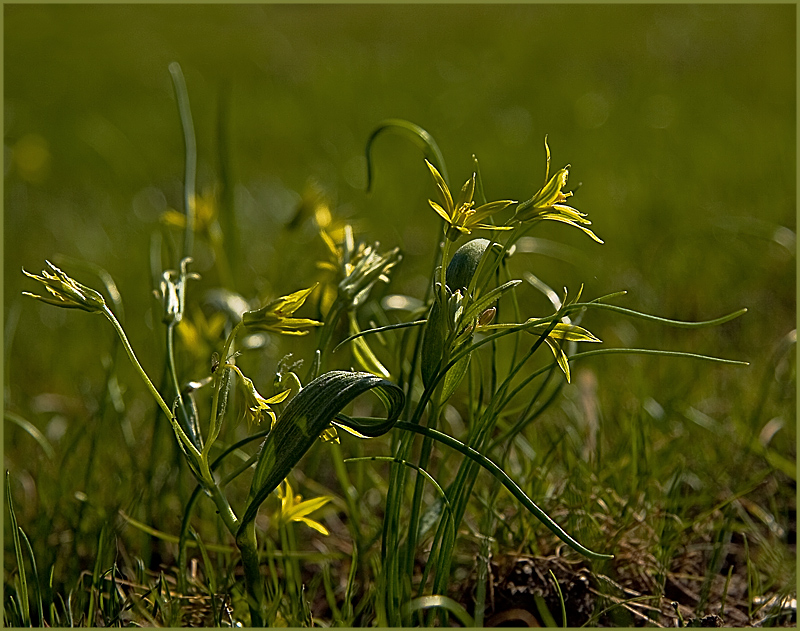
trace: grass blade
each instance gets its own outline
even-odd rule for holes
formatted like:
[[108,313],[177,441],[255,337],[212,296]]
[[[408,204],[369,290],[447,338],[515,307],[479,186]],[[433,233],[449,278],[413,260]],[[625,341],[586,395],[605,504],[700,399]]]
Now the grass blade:
[[24,626],[31,626],[28,588],[22,553],[22,549],[19,534],[21,531],[18,526],[14,509],[11,491],[10,480],[10,474],[6,470],[6,498],[9,509],[9,514],[11,525],[12,540],[13,542],[18,570],[19,582],[18,593],[21,621]]
[[42,591],[37,566],[32,547],[28,538],[24,531],[19,527],[19,533],[24,541],[30,558],[34,584],[36,588],[36,602],[39,619],[39,625],[44,627],[44,613],[43,608]]
[[38,443],[49,459],[53,460],[56,456],[52,446],[45,436],[29,421],[19,415],[9,411],[5,411],[5,419],[17,425],[26,432]]
[[427,595],[418,597],[405,604],[402,609],[404,617],[410,619],[413,614],[426,609],[437,608],[443,609],[456,617],[463,626],[467,627],[471,627],[475,626],[474,620],[462,605],[447,596],[439,595]]

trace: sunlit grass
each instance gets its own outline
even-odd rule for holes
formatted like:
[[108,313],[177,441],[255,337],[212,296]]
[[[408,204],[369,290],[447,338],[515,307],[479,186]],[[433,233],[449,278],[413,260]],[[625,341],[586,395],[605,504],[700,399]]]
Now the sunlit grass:
[[[175,80],[187,149],[183,212],[168,209],[150,252],[152,278],[161,281],[161,305],[138,296],[98,267],[53,256],[58,271],[37,276],[47,301],[92,301],[82,282],[104,295],[113,328],[99,334],[98,318],[64,309],[76,337],[62,339],[58,351],[78,372],[40,365],[41,399],[7,411],[15,442],[34,457],[22,476],[14,456],[8,482],[17,521],[6,540],[6,623],[68,626],[94,624],[231,625],[237,623],[361,626],[450,622],[594,625],[668,624],[714,614],[729,624],[791,622],[781,598],[794,595],[794,429],[792,424],[795,338],[765,339],[762,357],[736,351],[742,304],[761,314],[760,305],[724,301],[710,314],[695,286],[687,287],[685,308],[662,309],[657,295],[664,280],[633,278],[631,285],[607,287],[603,265],[577,265],[577,253],[616,247],[598,213],[582,202],[591,191],[591,180],[565,206],[566,174],[553,168],[503,195],[492,160],[482,160],[486,184],[474,159],[456,156],[453,185],[468,180],[462,201],[456,185],[416,232],[427,240],[423,266],[387,239],[377,244],[368,225],[375,207],[343,208],[319,191],[299,194],[294,213],[266,222],[282,234],[269,249],[253,243],[274,276],[256,283],[242,255],[264,228],[258,222],[232,230],[230,180],[221,195],[194,196],[188,98]],[[420,180],[433,173],[425,195],[435,201],[449,173],[432,136],[417,126],[394,119],[378,126],[364,166],[379,165],[373,201],[392,177],[387,130],[417,142]],[[556,293],[541,280],[531,244],[570,261]],[[361,379],[382,384],[383,403],[366,395],[334,402],[342,384]],[[37,409],[73,420],[63,437],[40,425]],[[532,199],[519,205],[491,206],[473,222],[471,212],[485,204],[484,184],[490,199]],[[291,431],[321,408],[325,411],[301,438]],[[572,152],[550,136],[556,160]],[[230,171],[230,157],[221,152],[219,178]],[[669,329],[705,322],[701,332]],[[186,256],[198,253],[199,279]],[[578,209],[591,209],[591,233]],[[594,166],[571,159],[584,175]],[[495,247],[466,239],[488,237]]]

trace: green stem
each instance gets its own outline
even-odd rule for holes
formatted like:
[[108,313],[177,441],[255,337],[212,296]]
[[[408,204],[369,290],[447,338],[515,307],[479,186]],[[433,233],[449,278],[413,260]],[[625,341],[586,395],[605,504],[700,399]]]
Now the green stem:
[[266,606],[266,596],[260,568],[255,526],[255,522],[251,521],[237,537],[236,542],[241,553],[249,608],[251,616],[251,627],[264,627]]
[[316,349],[319,361],[313,361],[306,377],[306,383],[310,382],[318,376],[324,363],[326,354],[337,323],[342,314],[346,309],[347,305],[347,301],[340,296],[336,300],[330,309],[321,328]]
[[172,423],[181,441],[189,448],[194,450],[198,456],[200,455],[191,443],[189,439],[179,426],[176,428],[176,423],[171,410],[151,381],[138,360],[122,327],[114,315],[108,307],[104,306],[102,312],[109,320],[116,330],[133,365],[143,380],[158,404]]
[[196,446],[202,445],[202,437],[196,422],[196,418],[190,417],[181,393],[180,383],[177,376],[177,372],[174,354],[174,333],[175,321],[167,323],[166,338],[167,370],[172,384],[179,414],[184,425],[185,430],[189,432],[189,437]]
[[190,464],[190,468],[212,498],[225,525],[232,534],[238,530],[238,521],[230,505],[217,485],[209,469],[207,458],[199,452],[179,424],[166,403],[144,370],[137,358],[120,324],[108,307],[104,305],[103,312],[112,324],[117,332],[134,367],[140,375],[158,404],[167,416]]

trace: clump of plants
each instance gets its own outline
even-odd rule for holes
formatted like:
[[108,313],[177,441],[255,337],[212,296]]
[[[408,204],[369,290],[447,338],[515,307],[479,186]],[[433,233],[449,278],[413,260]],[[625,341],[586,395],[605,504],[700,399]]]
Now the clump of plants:
[[[596,245],[602,244],[586,214],[574,207],[568,187],[569,165],[550,173],[550,148],[545,137],[544,177],[526,201],[487,199],[477,158],[461,186],[452,186],[440,148],[425,130],[404,120],[382,121],[365,145],[372,183],[371,147],[383,133],[399,133],[420,147],[431,186],[429,209],[441,219],[439,232],[429,235],[436,254],[424,296],[391,295],[392,283],[401,268],[402,252],[358,239],[351,226],[335,218],[316,223],[330,257],[320,265],[327,275],[317,283],[296,278],[297,291],[255,305],[222,286],[217,304],[225,322],[211,354],[193,359],[202,363],[204,378],[181,382],[184,337],[177,335],[193,297],[192,246],[199,237],[220,245],[220,223],[199,220],[202,200],[194,193],[194,146],[189,105],[179,68],[172,66],[187,146],[184,216],[169,218],[183,233],[180,255],[162,273],[158,289],[165,346],[164,380],[159,387],[139,360],[113,308],[113,297],[80,282],[51,262],[39,275],[22,270],[41,290],[25,294],[48,304],[101,316],[114,328],[128,357],[161,411],[159,422],[168,423],[197,487],[184,509],[178,541],[178,583],[185,591],[188,572],[187,550],[193,541],[192,519],[198,502],[212,502],[241,566],[241,576],[226,588],[243,596],[248,611],[234,611],[233,619],[252,627],[285,623],[287,597],[303,602],[300,566],[293,560],[278,574],[271,550],[293,548],[293,521],[327,534],[327,528],[310,515],[332,500],[325,495],[304,500],[292,488],[289,476],[315,442],[323,440],[345,494],[348,527],[352,535],[352,559],[344,595],[329,595],[341,624],[409,625],[448,619],[482,625],[486,594],[478,590],[472,613],[451,597],[453,565],[466,512],[481,474],[497,482],[485,511],[483,555],[488,556],[491,518],[502,486],[531,515],[577,554],[591,561],[611,558],[615,550],[585,546],[536,504],[522,481],[511,479],[506,460],[509,445],[552,405],[571,378],[571,365],[602,354],[637,353],[738,364],[744,363],[681,351],[605,347],[586,322],[597,310],[687,328],[720,325],[743,314],[745,310],[702,322],[676,322],[615,305],[624,292],[586,299],[581,288],[559,295],[527,269],[515,245],[545,221],[556,221],[583,232]],[[350,474],[368,461],[389,463],[379,532],[367,534]],[[263,351],[251,341],[266,336],[315,336],[310,355],[275,358],[274,379],[246,372],[238,358]],[[338,433],[344,432],[365,440],[384,436],[384,454],[348,458]],[[548,313],[526,313],[520,305],[519,293],[542,292],[553,306]],[[445,432],[444,412],[457,401],[467,420],[462,434]],[[258,525],[270,497],[280,507],[270,517],[279,524],[279,541]],[[373,573],[374,589],[356,598],[359,570]],[[245,410],[247,432],[232,433],[234,408]],[[20,617],[30,605],[24,581],[15,590]],[[218,264],[229,274],[222,247],[214,247]],[[19,568],[22,546],[14,523]],[[310,623],[310,614],[300,612],[295,622]]]

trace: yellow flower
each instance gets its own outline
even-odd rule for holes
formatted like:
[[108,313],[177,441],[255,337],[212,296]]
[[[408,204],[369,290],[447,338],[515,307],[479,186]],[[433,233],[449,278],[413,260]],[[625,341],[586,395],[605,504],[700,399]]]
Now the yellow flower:
[[510,226],[499,226],[480,224],[488,217],[516,202],[512,200],[506,200],[490,202],[475,208],[473,199],[476,185],[476,175],[473,171],[472,176],[463,186],[455,203],[448,187],[442,176],[433,164],[425,160],[437,187],[441,204],[429,199],[429,203],[433,209],[447,223],[446,234],[448,239],[454,241],[462,234],[470,234],[473,229],[509,230]]
[[[295,495],[288,481],[284,480],[282,484],[278,486],[277,492],[281,502],[281,506],[276,516],[279,521],[285,524],[292,522],[301,522],[326,536],[330,533],[322,524],[308,517],[309,514],[317,510],[329,502],[332,498],[329,496],[323,496],[309,500],[303,501],[301,495]],[[285,490],[282,488],[285,484]]]
[[[561,349],[561,342],[565,341],[601,343],[600,339],[596,337],[586,329],[568,322],[559,322],[555,326],[549,333],[545,341],[552,351],[559,366],[564,373],[569,384],[570,380],[570,370],[566,353]],[[532,333],[537,333],[541,334],[549,328],[551,323],[545,321],[526,330]]]
[[283,402],[289,395],[291,391],[288,389],[268,399],[259,394],[251,380],[245,376],[238,367],[232,364],[226,364],[225,367],[234,370],[240,378],[247,408],[247,417],[249,421],[259,424],[268,417],[270,420],[270,428],[273,427],[276,421],[276,416],[270,405]]
[[245,326],[255,330],[269,331],[291,335],[306,335],[309,329],[318,326],[322,326],[321,322],[311,319],[290,317],[305,301],[315,288],[316,284],[311,287],[276,299],[258,310],[245,312],[242,316],[242,321]]
[[555,220],[577,227],[599,243],[604,242],[585,226],[592,224],[586,217],[587,215],[563,203],[574,194],[570,192],[564,193],[563,189],[567,182],[569,165],[561,169],[548,180],[550,159],[550,151],[545,136],[546,164],[545,185],[530,199],[518,205],[513,219],[522,223],[538,220]]
[[43,284],[49,295],[44,296],[26,292],[21,292],[25,295],[49,304],[66,308],[77,308],[89,312],[102,312],[107,308],[102,294],[74,280],[50,262],[46,261],[53,273],[43,269],[41,277],[22,269],[23,274]]

